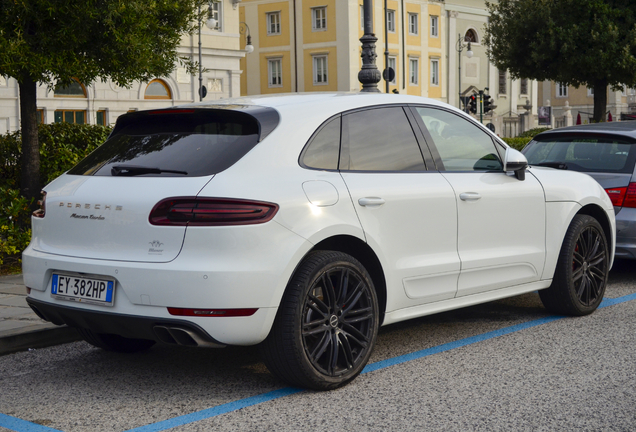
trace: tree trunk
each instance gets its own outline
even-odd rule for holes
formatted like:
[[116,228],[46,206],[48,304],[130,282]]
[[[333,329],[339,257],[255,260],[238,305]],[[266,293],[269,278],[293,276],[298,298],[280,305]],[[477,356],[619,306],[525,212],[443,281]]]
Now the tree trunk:
[[597,123],[606,121],[605,115],[607,107],[607,91],[608,85],[606,80],[598,80],[593,83],[594,97],[594,109],[593,122]]
[[19,81],[20,97],[21,129],[22,150],[20,188],[22,195],[28,199],[33,199],[31,206],[33,209],[37,208],[37,201],[40,196],[40,158],[38,136],[37,109],[37,83],[28,77],[24,77]]

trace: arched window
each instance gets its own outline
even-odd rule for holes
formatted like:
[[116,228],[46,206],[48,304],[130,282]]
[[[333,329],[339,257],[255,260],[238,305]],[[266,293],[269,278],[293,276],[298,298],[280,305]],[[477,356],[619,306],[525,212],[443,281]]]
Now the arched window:
[[464,37],[465,42],[478,43],[478,40],[476,32],[472,29],[468,29],[465,35],[465,39]]
[[66,86],[57,86],[54,91],[54,97],[84,98],[87,98],[85,86],[75,79],[72,83]]
[[144,99],[172,99],[170,89],[167,84],[163,80],[155,79],[149,83],[145,91]]

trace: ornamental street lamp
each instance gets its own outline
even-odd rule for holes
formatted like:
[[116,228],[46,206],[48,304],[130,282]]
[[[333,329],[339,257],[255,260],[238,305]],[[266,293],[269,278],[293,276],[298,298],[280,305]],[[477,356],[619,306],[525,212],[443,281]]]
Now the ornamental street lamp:
[[471,42],[469,41],[466,45],[462,39],[461,34],[459,34],[456,46],[456,49],[458,53],[458,74],[459,84],[458,82],[459,90],[459,97],[458,108],[462,109],[461,103],[462,103],[461,77],[461,55],[464,48],[467,48],[467,54],[466,52],[468,58],[472,58],[473,54],[471,47]]
[[362,46],[362,67],[358,75],[358,79],[362,86],[361,92],[381,92],[378,88],[378,83],[381,79],[381,74],[375,63],[377,56],[375,49],[375,43],[377,40],[373,32],[373,23],[372,0],[364,0],[363,4],[364,26],[364,34],[360,39]]
[[245,52],[248,54],[253,52],[254,51],[254,47],[251,42],[251,36],[250,31],[248,25],[244,22],[240,22],[240,26],[239,31],[240,34],[246,34],[246,41]]
[[[198,92],[200,102],[207,94],[207,88],[202,85],[203,78],[202,77],[202,56],[201,33],[202,24],[201,13],[201,6],[199,6],[198,11],[199,15],[198,30],[198,61],[199,81],[199,85]],[[211,29],[215,29],[217,27],[218,23],[217,19],[215,19],[212,13],[212,1],[210,0],[209,5],[208,13],[208,17],[205,23],[206,26]]]

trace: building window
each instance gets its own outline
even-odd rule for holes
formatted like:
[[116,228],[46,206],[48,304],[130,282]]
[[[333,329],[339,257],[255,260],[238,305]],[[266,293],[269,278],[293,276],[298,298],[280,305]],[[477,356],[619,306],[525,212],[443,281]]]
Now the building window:
[[321,7],[312,8],[312,30],[316,31],[325,30],[326,28],[326,7]]
[[172,99],[171,92],[168,86],[164,81],[156,79],[150,82],[145,90],[144,99]]
[[520,82],[520,94],[525,95],[529,94],[528,93],[528,79],[521,79]]
[[505,70],[500,70],[498,71],[499,79],[499,94],[503,95],[507,94],[507,75]]
[[395,85],[396,83],[397,71],[396,67],[397,63],[396,57],[393,56],[392,58],[391,55],[388,59],[388,67],[392,69],[393,69],[394,73],[393,81],[392,79],[389,83]]
[[105,126],[107,125],[106,116],[106,110],[98,110],[96,113],[96,124],[98,125]]
[[439,84],[439,59],[431,59],[430,62],[430,81],[431,85],[436,86],[440,85]]
[[430,19],[430,33],[431,37],[433,37],[437,38],[439,35],[439,17],[437,16],[432,16],[431,14]]
[[568,97],[568,86],[562,83],[556,83],[556,97],[561,97],[563,98]]
[[386,16],[387,20],[387,28],[389,32],[395,33],[396,29],[395,14],[395,10],[387,10]]
[[223,16],[222,11],[222,3],[220,2],[212,2],[210,5],[209,13],[209,17],[215,19],[217,23],[216,28],[215,26],[214,30],[222,31],[222,20]]
[[281,21],[280,16],[280,11],[275,12],[267,13],[267,35],[278,35],[281,33],[280,22]]
[[82,84],[77,81],[73,81],[72,83],[66,86],[59,86],[55,88],[54,93],[54,97],[84,98],[87,97],[85,88]]
[[[588,87],[587,88],[587,96],[589,97],[593,97],[594,95],[594,90],[592,86],[592,88]],[[623,87],[623,95],[626,96],[625,87]]]
[[477,34],[474,29],[468,29],[465,34],[464,40],[465,42],[478,43],[478,39]]
[[74,124],[86,124],[86,112],[79,110],[56,110],[54,113],[54,119],[55,123],[60,123],[64,122]]
[[282,59],[278,58],[279,59],[268,59],[268,87],[272,88],[273,87],[282,87]]
[[44,124],[44,110],[42,109],[38,109],[37,112],[37,123],[40,124]]
[[408,14],[409,24],[409,34],[412,35],[418,35],[419,33],[418,13],[410,13]]
[[313,81],[314,85],[324,85],[328,84],[328,70],[327,55],[318,55],[313,57]]
[[417,58],[410,58],[409,61],[410,70],[409,73],[410,78],[409,81],[410,85],[415,85],[415,86],[419,85],[419,59]]

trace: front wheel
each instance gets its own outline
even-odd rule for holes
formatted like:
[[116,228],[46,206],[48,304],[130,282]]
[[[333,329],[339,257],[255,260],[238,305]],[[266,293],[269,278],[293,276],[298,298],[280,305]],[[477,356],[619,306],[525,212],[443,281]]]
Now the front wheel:
[[545,307],[551,312],[568,315],[579,316],[590,314],[598,307],[602,300],[606,287],[609,269],[609,254],[607,242],[604,232],[597,220],[587,215],[578,215],[573,218],[566,234],[559,256],[555,273],[552,284],[549,288],[539,291],[540,297]]
[[261,353],[266,366],[275,376],[292,385],[321,390],[333,389],[344,385],[354,379],[362,370],[370,357],[377,336],[379,317],[377,297],[371,278],[360,262],[351,256],[340,252],[330,251],[318,251],[311,254],[302,262],[289,283],[270,334],[261,347]]

